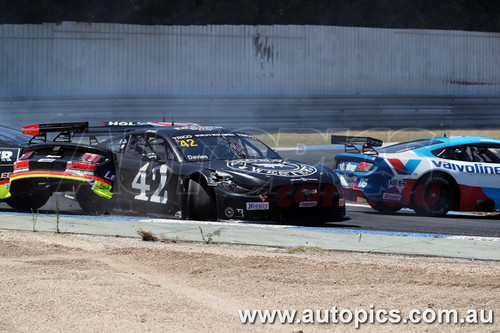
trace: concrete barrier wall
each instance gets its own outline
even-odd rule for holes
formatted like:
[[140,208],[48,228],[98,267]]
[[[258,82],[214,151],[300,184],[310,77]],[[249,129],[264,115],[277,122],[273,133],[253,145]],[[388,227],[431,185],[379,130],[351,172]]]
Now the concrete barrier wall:
[[27,123],[57,121],[88,120],[96,122],[112,119],[137,120],[157,120],[174,115],[175,119],[235,127],[288,128],[369,128],[378,127],[401,128],[408,127],[435,128],[443,124],[449,127],[473,127],[498,126],[500,115],[500,34],[456,31],[384,29],[320,26],[148,26],[113,24],[64,22],[60,24],[21,25],[0,25],[0,123],[16,127]]
[[406,128],[417,128],[434,129],[444,127],[449,129],[464,128],[481,128],[500,127],[500,98],[456,97],[416,97],[412,96],[400,97],[339,97],[298,97],[246,96],[242,97],[228,96],[179,96],[135,97],[113,96],[92,97],[78,96],[61,98],[22,98],[0,99],[0,110],[2,110],[2,124],[18,128],[23,125],[48,122],[87,121],[97,125],[102,121],[112,120],[135,121],[159,121],[163,120],[188,121],[204,124],[219,125],[236,128],[259,128],[265,130],[329,129]]

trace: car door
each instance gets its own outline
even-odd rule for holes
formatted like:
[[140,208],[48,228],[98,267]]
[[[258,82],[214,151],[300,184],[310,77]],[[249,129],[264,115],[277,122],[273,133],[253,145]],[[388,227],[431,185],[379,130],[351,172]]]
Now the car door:
[[117,174],[119,186],[119,196],[123,207],[124,203],[127,208],[137,212],[144,212],[160,214],[168,214],[176,211],[178,204],[175,194],[176,186],[176,177],[172,177],[172,165],[175,161],[175,158],[165,139],[157,134],[155,131],[131,134],[122,141],[122,147],[117,159]]
[[481,188],[482,192],[490,199],[497,202],[500,202],[500,183],[498,180],[500,173],[500,145],[481,143],[468,145],[466,147],[467,154],[471,157],[471,166],[467,169],[465,171],[473,176],[474,178],[470,185]]

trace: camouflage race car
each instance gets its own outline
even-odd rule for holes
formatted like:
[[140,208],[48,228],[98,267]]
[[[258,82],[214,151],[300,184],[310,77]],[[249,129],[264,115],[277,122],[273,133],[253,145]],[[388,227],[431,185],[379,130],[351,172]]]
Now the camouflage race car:
[[[10,178],[10,193],[15,194],[35,189],[41,193],[66,192],[68,197],[74,197],[86,212],[99,213],[116,210],[203,220],[230,219],[270,219],[279,220],[284,218],[307,217],[313,223],[321,221],[341,221],[349,218],[345,213],[345,201],[339,178],[330,168],[285,160],[254,136],[213,126],[158,126],[150,123],[132,126],[90,128],[87,123],[37,125],[24,128],[24,132],[35,136],[31,141],[43,141],[25,149],[23,154],[15,164],[14,172]],[[47,133],[58,133],[54,139],[47,141]]]

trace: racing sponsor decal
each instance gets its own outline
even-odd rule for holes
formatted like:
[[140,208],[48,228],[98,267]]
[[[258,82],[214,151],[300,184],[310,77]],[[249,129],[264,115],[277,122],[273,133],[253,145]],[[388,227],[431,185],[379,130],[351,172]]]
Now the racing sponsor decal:
[[481,163],[459,164],[461,163],[446,162],[431,160],[435,167],[467,173],[488,174],[500,174],[500,166],[482,165]]
[[228,218],[233,218],[235,214],[235,210],[231,207],[226,207],[224,211],[224,215]]
[[316,181],[317,183],[318,179],[316,178],[309,178],[301,177],[303,178],[298,178],[290,179],[290,182],[300,181],[303,182],[312,181]]
[[403,164],[403,163],[400,159],[390,158],[391,159],[387,159],[387,160],[390,164],[395,172],[395,174],[402,175],[409,175],[413,174],[413,173],[421,162],[421,160],[411,159],[407,160],[405,164]]
[[363,178],[359,179],[359,180],[357,184],[357,188],[362,189],[366,188],[368,186],[368,182],[366,178]]
[[247,202],[246,205],[246,209],[249,210],[269,210],[270,205],[269,202]]
[[188,129],[196,131],[213,131],[223,129],[223,127],[219,126],[200,126],[195,125],[191,126],[182,126],[174,127],[175,130],[183,130]]
[[357,163],[342,162],[338,165],[338,169],[342,171],[349,171],[354,172],[356,169],[358,165]]
[[240,208],[236,208],[236,211],[234,208],[230,207],[226,207],[224,211],[224,215],[228,218],[238,217],[239,218],[244,218],[244,210]]
[[244,171],[272,176],[293,177],[306,177],[315,174],[318,170],[312,166],[303,165],[286,161],[271,161],[246,159],[248,160],[236,160],[228,161],[227,165],[230,169],[239,170],[244,170]]
[[108,172],[107,170],[104,176],[104,178],[112,182],[114,182],[116,178],[116,176],[114,172],[108,170]]
[[317,201],[302,201],[299,203],[299,207],[302,208],[315,207],[319,204],[318,203]]
[[407,185],[407,181],[401,178],[397,177],[393,177],[387,181],[387,188],[389,189],[393,188],[397,189],[398,192],[401,192]]
[[402,195],[398,193],[391,193],[387,192],[383,194],[383,198],[384,200],[401,201]]
[[238,217],[244,218],[244,210],[240,208],[237,208],[236,210]]
[[186,155],[186,156],[188,159],[189,160],[206,160],[210,158],[206,155],[201,154],[199,155],[188,155],[190,154]]
[[1,148],[0,151],[0,162],[7,163],[12,163],[16,160],[17,160],[20,149],[15,149]]

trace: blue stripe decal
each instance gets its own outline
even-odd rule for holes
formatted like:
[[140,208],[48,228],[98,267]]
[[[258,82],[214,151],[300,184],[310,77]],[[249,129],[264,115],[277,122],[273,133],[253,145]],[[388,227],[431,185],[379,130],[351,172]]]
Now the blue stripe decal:
[[329,232],[340,233],[366,234],[375,234],[380,235],[399,236],[412,237],[435,238],[443,238],[456,237],[456,235],[446,235],[436,234],[422,233],[400,232],[383,231],[371,230],[356,230],[341,228],[335,228],[313,227],[291,227],[290,229],[308,230],[315,231]]
[[420,160],[411,159],[406,163],[405,167],[406,171],[407,169],[408,175],[414,174],[413,173],[416,169],[420,163],[422,161]]

